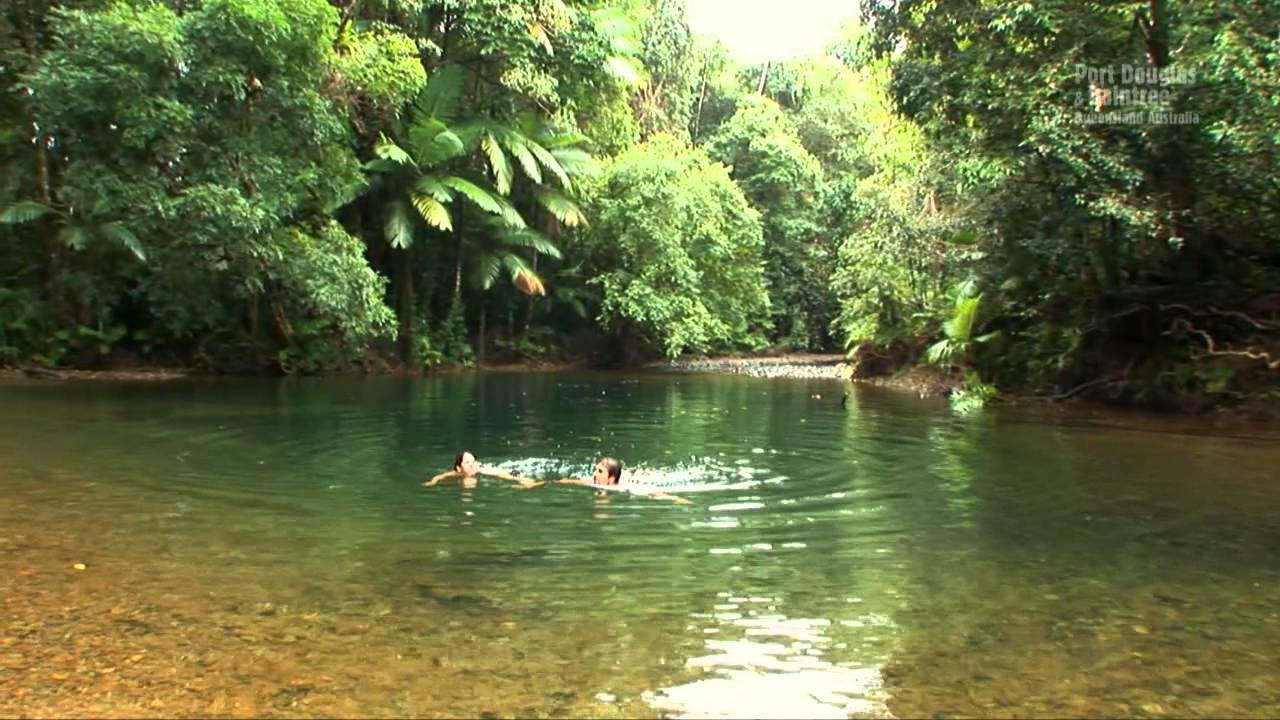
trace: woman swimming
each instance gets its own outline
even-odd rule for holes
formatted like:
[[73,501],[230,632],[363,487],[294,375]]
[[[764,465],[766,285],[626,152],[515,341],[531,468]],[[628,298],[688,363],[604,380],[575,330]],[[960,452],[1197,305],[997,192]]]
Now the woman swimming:
[[532,488],[543,484],[542,482],[516,476],[499,469],[481,465],[472,453],[464,450],[456,454],[453,470],[440,473],[423,484],[428,487],[438,484],[441,480],[451,477],[460,477],[464,486],[475,486],[477,475],[484,475],[506,480],[517,482],[521,488]]

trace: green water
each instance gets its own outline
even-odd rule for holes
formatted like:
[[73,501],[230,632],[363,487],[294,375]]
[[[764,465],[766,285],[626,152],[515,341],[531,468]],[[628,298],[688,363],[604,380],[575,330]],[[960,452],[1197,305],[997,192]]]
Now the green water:
[[[1277,439],[1263,434],[1199,436],[1195,425],[1112,415],[1008,409],[961,419],[942,404],[875,389],[859,389],[842,408],[840,383],[724,377],[563,374],[452,375],[425,379],[187,380],[151,383],[23,383],[0,384],[0,716],[635,716],[1280,716],[1280,494]],[[542,477],[585,474],[601,452],[650,468],[691,506],[567,486],[520,490],[500,481],[421,487],[462,448],[510,470]]]

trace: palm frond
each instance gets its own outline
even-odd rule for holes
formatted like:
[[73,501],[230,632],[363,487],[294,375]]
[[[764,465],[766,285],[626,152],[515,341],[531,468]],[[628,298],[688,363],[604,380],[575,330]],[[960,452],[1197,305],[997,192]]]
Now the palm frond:
[[503,265],[513,279],[523,273],[527,273],[537,278],[536,274],[520,254],[512,253],[502,253],[500,257]]
[[512,279],[514,285],[523,293],[530,296],[546,296],[545,286],[542,280],[518,254],[508,253],[502,256],[502,261]]
[[502,266],[500,255],[493,253],[485,253],[478,258],[472,277],[474,285],[484,290],[490,289],[496,281],[501,272]]
[[568,174],[554,155],[537,143],[528,143],[529,149],[536,157],[540,163],[554,174],[559,180],[563,188],[567,190],[571,190],[571,182]]
[[374,148],[375,155],[380,159],[403,165],[410,165],[414,164],[413,158],[408,153],[392,140],[384,134],[380,134],[379,139]]
[[457,137],[462,144],[465,152],[469,153],[478,147],[484,132],[486,131],[482,124],[476,123],[463,123],[449,126],[449,130]]
[[58,213],[53,207],[34,201],[20,201],[9,206],[0,216],[0,222],[7,224],[19,224],[33,221],[52,213]]
[[384,235],[387,242],[392,248],[401,249],[409,247],[413,241],[413,227],[408,209],[403,202],[394,202],[389,207],[388,213],[384,227]]
[[558,220],[568,227],[586,226],[586,219],[580,207],[559,191],[545,186],[540,186],[534,190],[536,199]]
[[384,158],[376,158],[363,164],[360,169],[370,173],[387,174],[402,169],[406,165]]
[[943,328],[947,337],[960,342],[966,342],[971,339],[979,305],[982,295],[974,296],[957,301],[953,316],[944,323]]
[[526,228],[518,230],[505,230],[499,232],[499,238],[504,244],[532,249],[537,253],[557,259],[561,258],[562,254],[552,241],[543,234],[533,229]]
[[501,197],[493,194],[473,183],[463,178],[455,176],[441,177],[441,182],[460,193],[473,203],[485,211],[501,217],[508,226],[520,228],[525,227],[525,222],[513,205]]
[[476,205],[487,212],[497,215],[502,213],[497,197],[473,182],[457,176],[446,176],[439,179],[440,183],[457,191]]
[[549,35],[545,27],[540,22],[534,22],[529,24],[529,31],[534,40],[544,47],[550,55],[554,55],[554,49]]
[[492,133],[485,132],[481,139],[481,148],[487,157],[495,177],[495,187],[501,195],[509,195],[513,178],[513,169],[506,155]]
[[109,241],[119,244],[130,252],[141,262],[146,262],[147,257],[140,241],[134,233],[121,221],[112,221],[99,226],[98,232],[101,236]]
[[522,228],[526,227],[526,223],[523,217],[517,208],[504,198],[498,197],[497,200],[502,207],[501,218],[506,225],[511,228]]
[[409,130],[409,141],[414,159],[419,166],[430,167],[463,154],[465,150],[465,146],[461,139],[442,122],[436,119],[429,119],[414,123]]
[[347,205],[365,193],[371,187],[368,179],[361,177],[353,182],[347,183],[340,187],[334,197],[326,203],[324,208],[327,213],[332,213]]
[[550,149],[550,153],[571,176],[595,176],[601,171],[601,166],[592,154],[580,148],[574,147],[558,147]]
[[437,69],[429,78],[426,85],[415,104],[415,111],[419,116],[435,118],[445,123],[453,123],[457,118],[457,113],[464,87],[464,68],[454,63]]
[[451,216],[447,208],[437,200],[427,195],[415,195],[411,200],[414,207],[426,223],[432,227],[445,231],[453,230]]
[[89,238],[89,234],[84,226],[76,224],[68,224],[60,231],[59,236],[64,244],[76,250],[82,250],[87,246]]
[[945,338],[936,342],[928,348],[926,355],[927,360],[932,364],[938,365],[947,363],[956,354],[958,349],[956,344],[950,338]]
[[530,296],[546,296],[546,290],[542,280],[536,275],[530,272],[523,272],[516,275],[512,283],[523,293]]
[[537,183],[542,183],[542,174],[537,161],[530,149],[531,142],[522,134],[508,129],[503,129],[497,135],[503,146],[516,157],[525,175]]
[[441,177],[434,175],[421,175],[414,181],[413,194],[428,195],[442,203],[446,204],[453,201],[454,195]]

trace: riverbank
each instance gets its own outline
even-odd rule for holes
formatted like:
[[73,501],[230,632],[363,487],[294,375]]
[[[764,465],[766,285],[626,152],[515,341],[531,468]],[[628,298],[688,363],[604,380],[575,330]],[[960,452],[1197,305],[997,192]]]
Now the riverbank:
[[850,378],[850,367],[844,354],[788,354],[775,356],[695,358],[660,361],[646,364],[645,369],[669,372],[723,374],[741,374],[755,377],[801,379],[835,379],[905,391],[923,397],[936,397],[948,395],[959,385],[959,379],[933,367],[923,366],[906,369],[900,372],[876,377]]
[[[962,384],[962,378],[929,365],[905,367],[890,373],[868,377],[851,377],[847,357],[839,354],[788,354],[775,356],[690,358],[652,362],[643,366],[645,370],[700,374],[741,374],[755,377],[795,379],[834,379],[906,393],[922,398],[947,397]],[[1034,407],[1081,407],[1101,410],[1141,412],[1157,416],[1210,421],[1214,430],[1235,433],[1243,427],[1253,430],[1280,422],[1280,407],[1259,403],[1246,403],[1231,407],[1219,407],[1210,412],[1193,408],[1156,407],[1118,401],[1105,394],[1106,386],[1102,383],[1093,383],[1053,395],[1002,394],[998,403]]]
[[98,370],[64,369],[52,370],[40,368],[21,369],[17,368],[0,368],[0,378],[5,380],[20,379],[55,381],[98,380],[171,380],[190,376],[197,373],[179,368],[139,368],[127,370]]
[[[923,398],[946,397],[958,387],[960,379],[932,366],[909,367],[884,375],[851,378],[846,356],[839,354],[816,354],[794,353],[771,356],[723,356],[654,361],[638,366],[643,371],[696,374],[731,374],[774,379],[828,379],[890,389]],[[1002,394],[1000,402],[1021,405],[1061,406],[1068,405],[1096,406],[1219,420],[1229,419],[1272,425],[1280,422],[1280,407],[1262,402],[1246,403],[1231,407],[1220,407],[1211,412],[1193,408],[1154,407],[1116,401],[1105,395],[1106,386],[1099,383],[1050,396]],[[172,367],[140,367],[132,369],[95,370],[25,368],[0,368],[0,381],[166,381],[208,374],[197,370]],[[563,360],[508,361],[472,366],[433,367],[427,374],[555,372],[598,369],[583,358]],[[423,374],[402,368],[388,368],[370,375],[409,376]]]
[[818,378],[845,379],[848,373],[844,354],[789,354],[774,356],[684,358],[651,362],[644,365],[643,369],[667,372],[722,374],[741,374],[756,377],[806,379]]

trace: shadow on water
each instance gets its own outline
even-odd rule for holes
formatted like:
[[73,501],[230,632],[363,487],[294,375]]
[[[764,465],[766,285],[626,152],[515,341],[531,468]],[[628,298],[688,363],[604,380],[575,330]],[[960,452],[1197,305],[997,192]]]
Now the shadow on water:
[[[0,579],[7,617],[0,626],[0,714],[124,716],[220,715],[712,717],[1277,715],[1280,572],[1280,494],[1275,493],[1276,446],[1248,438],[1203,437],[1141,418],[998,411],[961,419],[942,403],[859,389],[842,408],[839,383],[732,377],[536,373],[396,379],[234,380],[0,386],[0,493]],[[646,469],[654,483],[695,500],[691,506],[555,484],[525,491],[498,480],[421,487],[463,447],[510,471],[546,479],[585,475],[601,453]]]

